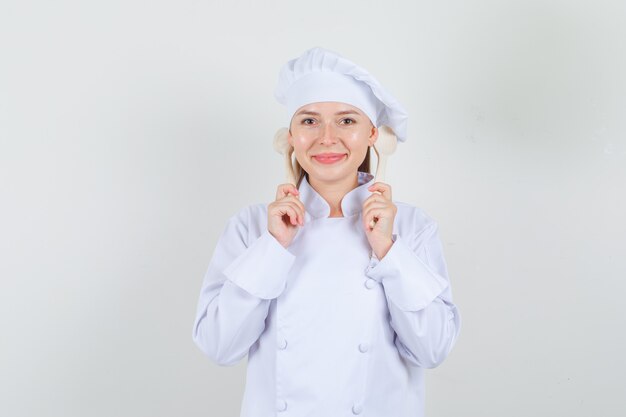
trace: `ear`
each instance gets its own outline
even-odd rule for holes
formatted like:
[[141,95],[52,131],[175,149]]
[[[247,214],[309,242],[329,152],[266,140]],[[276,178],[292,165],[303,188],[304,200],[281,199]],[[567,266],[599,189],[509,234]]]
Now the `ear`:
[[378,128],[372,125],[372,126],[369,138],[369,146],[373,146],[377,139],[378,139],[379,133]]

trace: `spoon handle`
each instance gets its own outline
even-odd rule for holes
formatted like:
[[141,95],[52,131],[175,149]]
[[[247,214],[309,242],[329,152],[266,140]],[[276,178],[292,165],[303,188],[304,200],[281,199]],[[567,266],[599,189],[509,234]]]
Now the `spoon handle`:
[[[397,144],[397,138],[392,129],[388,126],[384,125],[379,128],[379,135],[377,140],[373,146],[377,156],[377,167],[376,171],[375,182],[384,182],[385,178],[387,162],[387,157],[395,152]],[[370,222],[370,228],[373,229],[376,222],[373,218]],[[379,191],[378,194],[382,194]]]
[[291,156],[293,152],[293,147],[290,147],[288,151],[284,154],[285,169],[286,175],[286,181],[291,184],[295,186],[296,184],[295,176]]
[[[375,143],[374,145],[374,149],[377,156],[377,168],[374,183],[381,181],[384,181],[385,169],[386,163],[386,159],[387,155],[380,153]],[[369,225],[370,229],[374,229],[377,220],[372,219]],[[375,191],[372,193],[381,194],[379,191]]]
[[386,171],[387,159],[387,155],[382,153],[378,153],[379,157],[378,158],[378,164],[375,178],[375,182],[384,182],[385,175]]
[[285,174],[286,182],[296,186],[295,174],[295,170],[292,161],[292,155],[295,149],[288,143],[288,129],[284,127],[279,129],[274,136],[273,144],[273,148],[279,153],[283,156],[284,165],[285,169]]

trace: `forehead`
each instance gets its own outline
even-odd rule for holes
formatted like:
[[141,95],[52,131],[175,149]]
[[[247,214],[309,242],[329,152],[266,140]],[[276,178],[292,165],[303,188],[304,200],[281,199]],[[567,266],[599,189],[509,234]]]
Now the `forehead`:
[[310,103],[299,108],[295,113],[295,115],[300,115],[302,114],[307,115],[314,114],[325,115],[348,114],[354,114],[364,116],[364,113],[358,108],[347,103],[339,102],[318,102],[316,103]]

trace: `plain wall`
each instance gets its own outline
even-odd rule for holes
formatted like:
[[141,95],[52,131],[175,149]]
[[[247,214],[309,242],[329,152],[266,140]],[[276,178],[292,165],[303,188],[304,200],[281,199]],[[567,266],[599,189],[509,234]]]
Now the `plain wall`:
[[315,45],[334,50],[368,69],[409,111],[409,136],[389,161],[387,180],[397,199],[423,208],[439,223],[455,299],[464,321],[456,347],[443,365],[427,372],[426,407],[428,417],[542,416],[615,417],[624,415],[626,254],[626,3],[622,1],[367,1],[183,1],[31,2],[3,0],[0,7],[0,410],[2,416],[238,416],[247,363],[222,368],[211,363],[192,343],[191,330],[202,279],[225,221],[245,204],[273,201],[277,184],[284,182],[282,159],[272,148],[273,133],[286,123],[284,110],[272,97],[280,66]]

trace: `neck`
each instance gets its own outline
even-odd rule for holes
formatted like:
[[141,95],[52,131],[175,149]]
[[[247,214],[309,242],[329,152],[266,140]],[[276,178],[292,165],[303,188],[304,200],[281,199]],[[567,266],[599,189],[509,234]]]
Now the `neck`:
[[324,200],[330,205],[330,213],[329,217],[343,217],[343,213],[341,207],[341,201],[346,194],[358,186],[358,176],[356,172],[354,174],[336,181],[326,181],[309,176],[309,183],[314,190],[324,198]]

